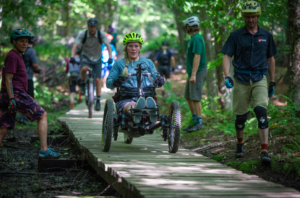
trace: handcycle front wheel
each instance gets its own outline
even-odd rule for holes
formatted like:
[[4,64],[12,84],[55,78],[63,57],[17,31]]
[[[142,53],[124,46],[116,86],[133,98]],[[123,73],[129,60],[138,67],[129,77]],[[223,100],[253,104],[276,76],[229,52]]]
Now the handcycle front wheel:
[[92,118],[93,111],[94,99],[94,85],[92,80],[89,80],[89,85],[88,83],[89,88],[88,97],[88,104],[89,118]]
[[170,116],[169,114],[170,127],[168,131],[168,139],[169,153],[176,153],[178,150],[180,142],[180,137],[181,121],[181,117],[180,106],[178,101],[174,101],[171,103]]
[[102,142],[101,147],[102,145],[102,151],[107,152],[110,150],[111,143],[113,131],[114,129],[114,103],[112,99],[108,99],[105,104],[103,120],[102,129]]

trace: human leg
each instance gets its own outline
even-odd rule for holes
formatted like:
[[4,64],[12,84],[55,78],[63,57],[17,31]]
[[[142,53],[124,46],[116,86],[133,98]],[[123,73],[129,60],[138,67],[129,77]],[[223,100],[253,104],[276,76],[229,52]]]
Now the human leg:
[[189,78],[188,78],[186,83],[184,96],[186,100],[188,103],[190,111],[192,115],[192,123],[188,125],[185,129],[184,127],[183,130],[186,131],[194,125],[194,121],[196,120],[196,116],[195,109],[194,109],[192,101],[190,99],[190,93],[189,88],[190,90],[190,85]]
[[101,93],[102,86],[101,73],[102,67],[101,63],[102,62],[93,64],[93,69],[96,80],[96,96],[97,96],[96,100],[96,104],[95,109],[96,111],[100,111],[101,107],[100,105]]
[[8,128],[0,128],[0,147],[2,144],[2,142],[6,134],[7,134]]
[[81,63],[81,67],[82,65],[80,73],[81,74],[80,76],[81,80],[79,84],[80,88],[80,92],[81,94],[85,94],[85,86],[86,74],[89,69],[89,66],[87,64],[83,63]]

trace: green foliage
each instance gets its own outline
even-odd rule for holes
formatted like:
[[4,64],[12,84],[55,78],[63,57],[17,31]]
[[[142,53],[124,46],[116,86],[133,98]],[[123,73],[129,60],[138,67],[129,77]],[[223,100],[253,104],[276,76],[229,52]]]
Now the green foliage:
[[70,50],[67,46],[60,44],[54,44],[49,42],[42,45],[38,45],[34,47],[40,60],[41,60],[45,61],[50,59],[53,60],[61,60],[65,58],[70,56]]
[[239,170],[240,170],[245,173],[254,173],[257,168],[257,166],[261,166],[262,165],[261,161],[247,161],[249,162],[245,162],[241,164],[240,163]]
[[241,164],[241,162],[231,161],[229,162],[227,162],[226,165],[229,166],[236,168]]
[[272,158],[272,160],[271,167],[274,172],[286,174],[284,175],[287,176],[292,173],[297,175],[300,176],[300,159],[294,156],[289,156],[284,158],[283,159],[281,155],[277,155]]
[[216,155],[215,156],[214,154],[213,159],[219,162],[221,162],[224,158],[224,156]]
[[37,148],[41,147],[40,146],[40,141],[39,140],[35,140],[37,141],[33,142],[33,146]]

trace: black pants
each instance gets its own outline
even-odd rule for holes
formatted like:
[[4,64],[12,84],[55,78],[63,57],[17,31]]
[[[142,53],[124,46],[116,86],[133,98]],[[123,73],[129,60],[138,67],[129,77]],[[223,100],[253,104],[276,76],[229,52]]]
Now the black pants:
[[33,80],[28,80],[28,93],[27,91],[28,95],[30,95],[33,99],[34,97],[34,85]]

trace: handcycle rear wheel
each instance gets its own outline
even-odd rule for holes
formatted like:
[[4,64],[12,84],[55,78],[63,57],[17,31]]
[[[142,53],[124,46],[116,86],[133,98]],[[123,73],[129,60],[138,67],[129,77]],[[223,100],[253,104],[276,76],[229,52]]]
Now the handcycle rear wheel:
[[178,101],[174,101],[171,103],[170,116],[169,114],[170,127],[168,131],[168,139],[169,153],[175,153],[179,150],[178,149],[180,142],[180,137],[181,119],[180,106]]
[[133,137],[129,137],[128,135],[124,134],[124,142],[127,144],[131,144],[133,140]]
[[94,99],[94,85],[92,80],[89,80],[89,86],[88,84],[89,88],[89,93],[88,104],[89,118],[92,118],[93,109]]
[[103,120],[102,129],[102,151],[107,152],[110,150],[111,143],[113,131],[114,129],[114,103],[112,99],[108,99],[105,104]]

